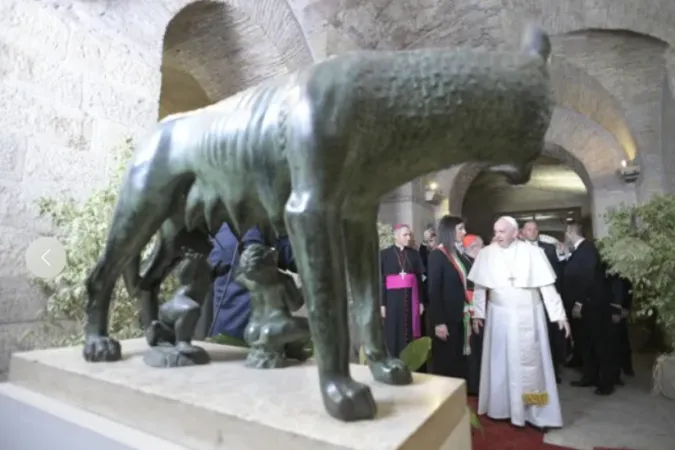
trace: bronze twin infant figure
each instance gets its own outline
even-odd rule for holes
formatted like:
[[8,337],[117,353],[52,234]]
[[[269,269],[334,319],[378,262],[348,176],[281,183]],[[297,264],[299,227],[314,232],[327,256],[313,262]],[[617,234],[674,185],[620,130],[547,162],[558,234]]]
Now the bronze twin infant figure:
[[[379,201],[384,194],[420,176],[465,162],[480,161],[492,165],[507,164],[514,168],[517,182],[526,182],[534,162],[541,154],[554,103],[547,63],[551,48],[548,36],[538,27],[528,27],[518,51],[498,51],[433,49],[357,52],[331,58],[298,71],[262,83],[205,108],[165,118],[137,149],[126,175],[102,255],[85,282],[88,293],[85,359],[92,362],[120,360],[120,343],[108,335],[107,321],[112,287],[122,274],[135,292],[141,292],[144,321],[149,324],[157,320],[149,341],[173,343],[182,357],[193,351],[190,334],[211,269],[205,266],[204,249],[195,249],[181,289],[162,309],[159,319],[153,290],[180,257],[178,249],[191,247],[181,240],[191,236],[198,246],[209,245],[204,229],[215,230],[224,222],[237,234],[257,224],[269,243],[285,233],[289,236],[307,304],[309,324],[324,405],[331,416],[348,421],[374,418],[377,410],[370,388],[349,376],[348,286],[363,347],[373,377],[380,382],[402,385],[413,382],[409,368],[388,354],[383,341],[379,311],[380,286],[377,220]],[[253,347],[250,363],[266,367],[278,364],[275,352],[302,359],[299,349],[308,332],[304,323],[289,316],[300,298],[279,272],[266,248],[255,248],[241,255],[240,280],[253,292],[254,314],[245,335]],[[159,232],[162,249],[151,269],[140,268],[139,257],[145,245]]]

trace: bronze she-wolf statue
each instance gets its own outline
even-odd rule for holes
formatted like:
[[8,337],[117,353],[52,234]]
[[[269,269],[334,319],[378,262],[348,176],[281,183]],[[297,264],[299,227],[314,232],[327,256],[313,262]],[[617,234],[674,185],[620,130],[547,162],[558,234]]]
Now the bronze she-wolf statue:
[[332,58],[293,73],[260,84],[203,109],[163,119],[149,138],[137,149],[124,180],[103,253],[85,283],[88,292],[85,359],[92,362],[120,360],[120,343],[108,335],[108,317],[112,287],[126,266],[174,211],[184,206],[187,226],[192,223],[197,203],[203,202],[206,223],[218,222],[211,215],[222,204],[230,228],[238,234],[258,223],[273,242],[277,236],[287,233],[292,244],[306,302],[324,406],[331,415],[342,420],[371,419],[378,410],[369,387],[350,378],[347,286],[348,282],[366,355],[375,380],[400,385],[412,383],[411,372],[402,362],[389,356],[383,343],[379,312],[380,289],[376,222],[379,199],[394,188],[426,174],[463,162],[482,161],[493,165],[511,164],[521,169],[521,182],[527,181],[533,163],[541,153],[554,106],[547,64],[550,48],[549,37],[538,27],[527,28],[519,51],[431,50],[358,52]]

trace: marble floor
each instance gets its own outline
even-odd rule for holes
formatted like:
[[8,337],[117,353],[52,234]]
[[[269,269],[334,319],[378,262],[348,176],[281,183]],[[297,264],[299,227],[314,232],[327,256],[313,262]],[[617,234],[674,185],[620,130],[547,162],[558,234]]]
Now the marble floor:
[[656,397],[651,394],[651,366],[653,358],[643,356],[635,358],[636,376],[623,378],[627,386],[617,388],[613,395],[606,397],[595,396],[592,388],[575,388],[568,385],[571,380],[577,379],[578,374],[571,370],[566,371],[563,382],[559,387],[565,425],[564,429],[548,431],[543,442],[583,450],[592,450],[596,447],[618,449],[645,450],[675,450],[675,400],[670,400],[663,397]]

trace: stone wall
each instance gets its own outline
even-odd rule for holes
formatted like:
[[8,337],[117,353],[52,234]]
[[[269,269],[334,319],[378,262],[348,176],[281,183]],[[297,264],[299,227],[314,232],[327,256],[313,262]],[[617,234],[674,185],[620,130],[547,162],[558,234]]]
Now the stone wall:
[[675,193],[675,99],[673,95],[675,84],[672,84],[666,75],[663,82],[661,134],[662,154],[662,159],[664,171],[665,190],[669,193]]
[[[36,217],[35,200],[44,195],[67,195],[81,199],[106,181],[111,160],[110,147],[127,135],[141,136],[161,115],[202,105],[267,77],[291,70],[330,55],[358,48],[394,49],[460,45],[491,47],[514,44],[525,20],[535,19],[554,35],[589,29],[628,29],[656,38],[625,42],[645,42],[644,47],[621,47],[617,39],[606,45],[601,35],[589,39],[609,60],[564,42],[556,49],[574,64],[589,65],[595,75],[618,100],[635,141],[640,155],[644,148],[644,173],[655,174],[640,182],[640,199],[660,188],[659,161],[664,163],[659,119],[652,114],[662,109],[654,90],[666,67],[673,80],[672,51],[660,56],[660,74],[643,66],[668,44],[675,44],[675,8],[670,0],[652,0],[636,8],[633,2],[609,0],[502,0],[412,3],[407,0],[381,2],[361,0],[277,0],[196,2],[189,0],[146,0],[142,2],[93,2],[81,0],[4,0],[0,7],[0,204],[0,373],[6,369],[8,351],[33,344],[19,338],[37,327],[44,299],[30,286],[23,262],[25,247],[41,233],[49,232],[50,226]],[[405,207],[414,228],[423,227],[433,213],[419,196],[420,184],[411,187],[413,204]],[[626,196],[625,190],[604,187],[613,203]],[[604,129],[611,120],[601,115],[589,120]],[[569,152],[593,153],[592,139],[582,150],[564,147]],[[578,77],[560,85],[577,85]],[[563,90],[573,96],[580,97],[579,91]]]
[[[81,199],[106,180],[110,145],[124,135],[151,124],[156,116],[159,81],[153,72],[133,63],[140,59],[138,48],[122,36],[114,36],[104,26],[97,32],[51,7],[29,2],[1,2],[0,11],[0,127],[3,131],[0,138],[0,249],[0,374],[7,369],[9,350],[31,346],[42,330],[39,319],[44,300],[30,284],[24,261],[24,250],[37,236],[49,230],[49,225],[37,219],[34,202],[44,195],[67,195]],[[26,335],[32,331],[38,335]]]

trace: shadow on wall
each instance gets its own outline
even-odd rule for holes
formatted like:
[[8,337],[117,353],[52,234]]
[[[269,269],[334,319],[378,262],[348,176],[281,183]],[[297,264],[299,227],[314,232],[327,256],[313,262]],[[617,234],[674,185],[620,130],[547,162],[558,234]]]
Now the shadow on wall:
[[158,121],[169,115],[200,108],[207,106],[213,102],[206,94],[201,86],[192,75],[181,68],[177,68],[170,60],[170,56],[165,56],[161,67],[162,79]]

